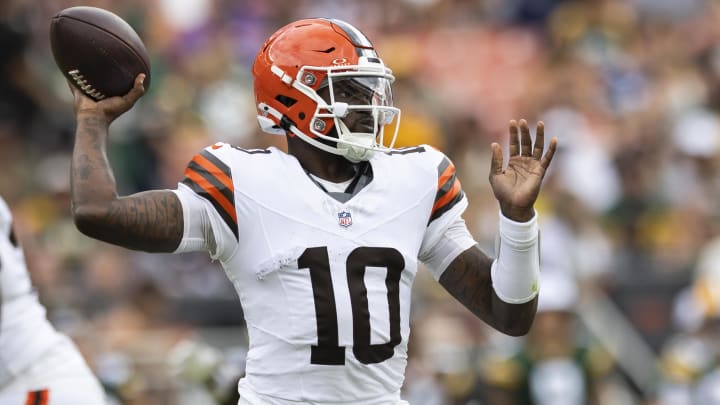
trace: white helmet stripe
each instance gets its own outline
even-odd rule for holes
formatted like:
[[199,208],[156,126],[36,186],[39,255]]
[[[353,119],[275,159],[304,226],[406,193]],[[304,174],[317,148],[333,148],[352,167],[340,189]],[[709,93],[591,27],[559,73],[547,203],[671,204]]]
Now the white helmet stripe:
[[377,55],[372,44],[365,34],[352,25],[344,21],[336,19],[329,19],[330,22],[342,29],[356,47],[356,49],[358,56],[373,57],[377,57]]

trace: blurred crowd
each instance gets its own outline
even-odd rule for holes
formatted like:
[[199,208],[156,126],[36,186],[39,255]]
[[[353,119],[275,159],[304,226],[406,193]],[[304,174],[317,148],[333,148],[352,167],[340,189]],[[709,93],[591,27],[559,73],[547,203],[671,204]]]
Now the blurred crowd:
[[81,4],[106,8],[125,18],[139,33],[151,55],[152,85],[136,107],[112,125],[109,154],[122,195],[158,187],[174,188],[190,158],[203,147],[220,140],[244,147],[283,146],[283,138],[258,134],[249,68],[263,39],[286,23],[302,17],[331,17],[347,20],[366,32],[396,76],[394,101],[402,110],[399,145],[430,143],[452,157],[471,205],[464,218],[485,250],[492,254],[499,209],[487,182],[491,141],[506,143],[509,119],[544,120],[547,135],[559,137],[560,146],[539,199],[543,274],[539,314],[529,336],[522,338],[499,337],[454,301],[423,270],[415,284],[411,342],[405,395],[413,405],[466,404],[648,404],[661,405],[720,404],[720,65],[720,2],[713,0],[298,0],[127,0],[119,1],[5,0],[0,5],[0,191],[13,210],[35,284],[53,322],[76,341],[105,386],[119,404],[198,404],[233,403],[234,382],[242,373],[246,337],[240,305],[220,266],[203,254],[153,255],[122,250],[84,237],[75,229],[69,214],[69,170],[74,124],[70,91],[52,59],[48,38],[50,18],[63,8]]

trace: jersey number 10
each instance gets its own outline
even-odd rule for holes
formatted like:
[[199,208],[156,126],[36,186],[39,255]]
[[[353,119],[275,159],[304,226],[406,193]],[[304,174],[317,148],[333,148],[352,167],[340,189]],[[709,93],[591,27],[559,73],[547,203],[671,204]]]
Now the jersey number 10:
[[[396,249],[379,247],[360,247],[353,250],[349,255],[346,262],[347,279],[350,295],[353,323],[353,355],[363,364],[380,363],[392,357],[395,348],[401,341],[400,322],[400,306],[399,289],[401,274],[405,266],[403,256]],[[298,268],[309,268],[313,293],[317,323],[318,343],[311,348],[311,364],[326,365],[345,365],[345,347],[339,346],[337,312],[328,256],[327,247],[313,247],[305,250],[298,260]],[[387,343],[371,344],[370,338],[371,334],[368,299],[364,276],[367,267],[383,267],[387,269],[385,281],[389,311],[390,339]]]

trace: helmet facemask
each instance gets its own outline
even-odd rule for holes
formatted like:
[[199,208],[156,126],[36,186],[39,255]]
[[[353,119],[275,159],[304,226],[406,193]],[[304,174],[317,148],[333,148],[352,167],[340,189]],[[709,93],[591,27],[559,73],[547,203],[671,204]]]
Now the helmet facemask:
[[[311,118],[310,131],[315,137],[327,141],[322,143],[298,130],[292,132],[313,145],[329,152],[343,156],[353,162],[368,160],[375,150],[387,150],[393,147],[397,136],[400,118],[400,110],[393,106],[391,84],[394,80],[390,70],[380,62],[370,61],[366,57],[361,57],[358,65],[342,65],[326,67],[305,66],[300,69],[293,86],[315,102],[316,108]],[[324,77],[323,82],[316,91],[304,84],[308,77]],[[392,137],[388,145],[384,143],[385,126],[393,124]],[[332,119],[334,132],[328,131],[326,121]]]
[[[400,110],[393,106],[391,87],[395,77],[378,56],[370,40],[357,28],[342,20],[317,18],[300,20],[284,26],[269,37],[260,49],[253,65],[255,99],[258,110],[258,123],[262,131],[271,134],[296,136],[312,146],[355,162],[369,159],[373,151],[391,149],[394,145],[399,126]],[[385,144],[386,125],[393,125],[391,141]]]

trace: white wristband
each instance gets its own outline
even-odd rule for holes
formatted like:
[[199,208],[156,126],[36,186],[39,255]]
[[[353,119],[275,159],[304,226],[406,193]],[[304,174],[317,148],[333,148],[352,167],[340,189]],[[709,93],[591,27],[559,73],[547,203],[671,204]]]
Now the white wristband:
[[539,231],[537,221],[537,212],[528,222],[517,222],[504,217],[501,212],[499,221],[498,238],[496,245],[496,259],[493,263],[491,269],[493,288],[500,299],[508,303],[517,304],[529,302],[538,295],[538,283],[540,268],[539,245]]

